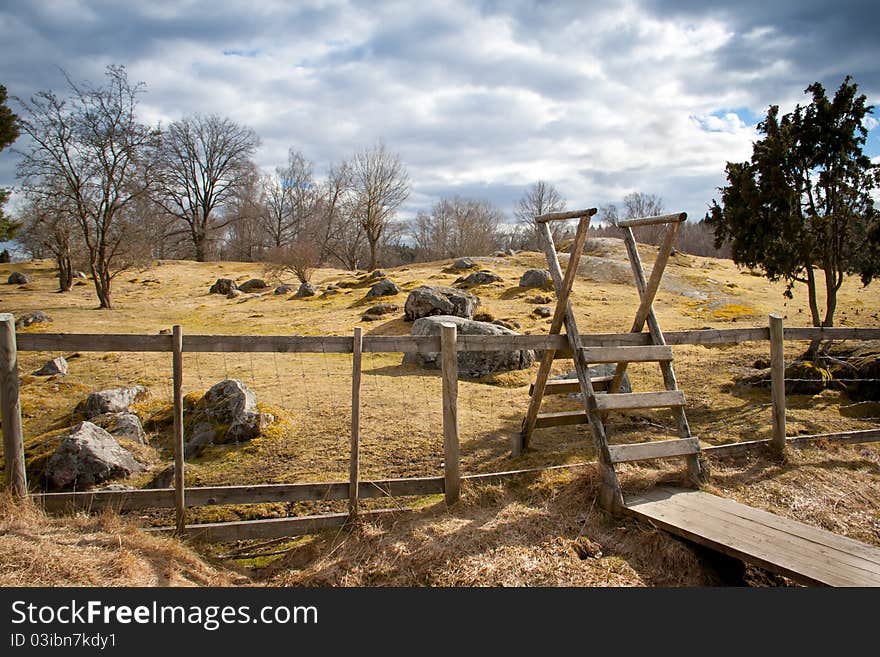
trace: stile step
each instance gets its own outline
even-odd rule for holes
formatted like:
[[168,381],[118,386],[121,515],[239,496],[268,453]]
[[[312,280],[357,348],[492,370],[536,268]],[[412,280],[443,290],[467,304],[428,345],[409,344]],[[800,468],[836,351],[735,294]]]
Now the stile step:
[[[544,395],[576,394],[580,393],[580,385],[578,379],[549,380],[545,387]],[[613,377],[609,376],[591,377],[591,383],[593,387],[594,391],[606,391]],[[529,395],[532,396],[534,391],[534,384],[530,384]]]
[[629,462],[695,454],[700,452],[698,437],[632,444],[610,445],[608,447],[612,463]]
[[680,407],[686,405],[683,393],[677,389],[672,391],[637,393],[621,393],[598,395],[595,398],[596,410],[601,411],[642,409],[670,407]]
[[586,363],[648,362],[673,361],[673,356],[671,347],[667,345],[650,345],[646,346],[586,347],[580,348]]

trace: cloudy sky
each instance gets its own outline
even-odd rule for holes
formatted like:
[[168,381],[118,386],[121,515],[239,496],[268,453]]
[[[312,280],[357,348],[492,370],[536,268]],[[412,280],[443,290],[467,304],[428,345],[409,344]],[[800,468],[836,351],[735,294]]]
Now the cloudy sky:
[[[191,113],[219,113],[254,128],[262,138],[257,163],[267,171],[285,161],[288,147],[300,148],[314,163],[316,173],[380,139],[400,155],[410,174],[413,190],[403,216],[428,208],[440,197],[454,194],[491,200],[509,212],[528,184],[541,178],[555,183],[573,208],[616,202],[632,190],[659,194],[668,209],[701,218],[722,181],[725,161],[748,159],[757,124],[771,103],[788,110],[806,99],[803,88],[819,79],[832,92],[850,73],[873,104],[880,105],[880,2],[835,0],[688,2],[684,0],[636,0],[620,2],[455,1],[379,2],[253,0],[249,2],[211,1],[144,2],[6,0],[0,8],[0,81],[11,95],[27,97],[38,90],[64,91],[62,68],[75,80],[101,81],[106,64],[125,64],[131,78],[148,85],[140,107],[144,121],[168,123]],[[14,185],[15,157],[8,149],[0,155],[0,185]],[[867,150],[876,160],[880,154],[880,128],[869,134]]]

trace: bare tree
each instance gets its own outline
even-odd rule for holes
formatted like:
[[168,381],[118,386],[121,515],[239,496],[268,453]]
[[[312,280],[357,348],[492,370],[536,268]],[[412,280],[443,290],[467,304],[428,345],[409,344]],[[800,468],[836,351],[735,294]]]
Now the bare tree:
[[77,239],[78,227],[74,214],[63,205],[56,204],[64,198],[62,194],[38,194],[30,193],[26,197],[18,213],[18,222],[22,227],[16,238],[29,253],[41,255],[46,252],[51,253],[58,268],[59,292],[68,292],[73,286],[73,258],[78,246]]
[[249,162],[240,182],[236,187],[235,193],[225,205],[218,212],[218,217],[226,227],[225,231],[226,237],[221,246],[220,258],[249,262],[259,260],[271,245],[267,238],[263,223],[264,211],[260,172],[256,164]]
[[95,87],[87,83],[77,84],[67,78],[69,93],[67,100],[62,100],[51,92],[40,92],[28,101],[19,100],[25,110],[20,127],[31,139],[30,147],[22,155],[17,174],[26,192],[49,199],[55,197],[50,204],[67,208],[75,219],[82,237],[101,308],[112,308],[111,280],[140,257],[138,241],[131,231],[138,226],[130,220],[130,205],[150,191],[158,132],[139,122],[136,115],[138,99],[145,89],[142,83],[130,85],[124,66],[107,66],[105,87]]
[[434,205],[430,215],[421,212],[411,224],[410,231],[415,243],[417,257],[424,260],[434,260],[466,255],[480,255],[487,254],[496,249],[501,242],[500,227],[504,220],[504,214],[498,209],[486,200],[464,199],[456,196],[450,199],[442,199]]
[[286,167],[277,167],[273,174],[264,177],[262,183],[263,190],[262,201],[263,209],[261,220],[268,237],[270,246],[276,248],[284,246],[297,239],[310,228],[309,224],[314,217],[319,197],[318,190],[313,178],[312,165],[300,151],[290,148],[288,154],[288,161]]
[[[661,215],[664,211],[663,199],[656,195],[639,192],[633,192],[623,198],[624,219],[633,219]],[[633,230],[635,238],[639,242],[647,244],[658,245],[665,230],[664,225],[638,227]]]
[[[541,250],[541,244],[534,218],[547,213],[565,210],[566,202],[551,183],[540,180],[527,189],[515,206],[514,213],[519,228],[518,235],[521,243],[516,248],[530,250]],[[569,222],[553,222],[548,224],[555,244],[559,244],[570,232]]]
[[191,115],[171,124],[164,134],[161,157],[161,173],[158,183],[156,201],[167,214],[177,217],[185,225],[184,232],[189,234],[197,261],[205,261],[212,233],[226,226],[234,219],[233,214],[221,219],[215,212],[234,198],[239,186],[246,182],[250,169],[250,161],[260,142],[254,130],[217,115]]
[[389,223],[409,194],[409,181],[407,173],[397,154],[391,154],[381,142],[371,148],[362,150],[354,156],[351,165],[353,185],[357,200],[354,213],[367,241],[369,249],[369,270],[376,269],[378,261],[378,246]]
[[293,274],[299,282],[305,284],[310,280],[317,261],[319,250],[318,246],[311,240],[303,238],[295,241],[288,245],[271,248],[266,255],[267,264],[265,268],[266,274],[272,278],[282,279],[285,274]]
[[317,263],[322,266],[332,257],[347,267],[352,260],[344,255],[349,251],[346,241],[355,237],[354,252],[358,252],[363,236],[363,230],[354,230],[344,224],[357,223],[353,216],[353,208],[354,204],[352,171],[349,163],[343,161],[339,164],[331,166],[320,189],[315,214],[314,238],[320,246]]

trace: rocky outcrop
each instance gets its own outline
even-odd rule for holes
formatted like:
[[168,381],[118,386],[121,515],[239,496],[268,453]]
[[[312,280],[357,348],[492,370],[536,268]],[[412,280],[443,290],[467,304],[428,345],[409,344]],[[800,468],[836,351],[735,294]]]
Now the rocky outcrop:
[[362,317],[362,321],[377,321],[382,319],[385,315],[399,311],[399,307],[397,304],[389,303],[381,303],[370,307],[365,312]]
[[55,490],[87,488],[111,479],[129,476],[134,473],[143,471],[144,467],[105,430],[90,422],[82,422],[73,427],[63,439],[56,451],[49,457],[46,468],[45,477],[49,488]]
[[252,278],[237,287],[243,292],[250,292],[258,290],[264,290],[269,288],[268,284],[265,280],[257,278]]
[[456,259],[452,265],[453,269],[462,270],[471,269],[477,266],[475,262],[471,259],[466,257]]
[[31,281],[27,275],[22,272],[12,272],[9,276],[7,282],[9,284],[18,284],[18,285],[30,283]]
[[405,317],[406,321],[412,321],[425,317],[437,315],[450,315],[468,319],[472,318],[479,301],[476,296],[467,292],[450,287],[440,286],[420,286],[409,293],[404,306]]
[[105,430],[112,435],[117,438],[123,437],[134,441],[141,444],[146,444],[146,435],[142,424],[139,418],[136,414],[128,412],[120,412],[116,413],[106,413],[92,417],[90,421]]
[[[531,349],[493,352],[458,352],[457,357],[460,377],[477,378],[496,372],[529,368],[535,362],[535,353]],[[440,335],[442,323],[454,323],[460,335],[518,335],[518,333],[496,324],[475,321],[454,316],[442,315],[421,318],[414,322],[410,333],[415,336],[427,336]],[[440,369],[440,353],[407,353],[402,361],[406,364],[415,364],[436,369]]]
[[209,293],[214,294],[218,294],[229,295],[234,290],[238,289],[233,279],[225,278],[218,278],[210,288]]
[[491,272],[485,270],[472,273],[465,277],[461,277],[454,282],[455,285],[472,286],[485,285],[504,281],[501,277]]
[[137,385],[130,387],[124,387],[105,390],[92,393],[86,398],[83,408],[83,415],[88,419],[107,413],[128,413],[130,404],[146,395],[147,391],[144,386]]
[[398,294],[400,291],[399,287],[392,281],[387,279],[373,285],[367,293],[365,297],[370,298],[384,296],[390,296]]
[[20,316],[16,321],[16,328],[25,328],[38,323],[47,323],[52,321],[51,317],[41,311],[34,311]]
[[549,288],[552,284],[552,280],[549,271],[540,269],[528,269],[522,276],[519,282],[519,287],[530,288]]

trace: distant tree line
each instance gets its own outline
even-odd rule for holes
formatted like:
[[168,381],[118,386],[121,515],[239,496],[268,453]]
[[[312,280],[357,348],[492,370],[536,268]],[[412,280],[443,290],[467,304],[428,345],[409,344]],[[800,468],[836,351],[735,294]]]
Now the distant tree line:
[[[108,66],[102,86],[68,80],[64,97],[47,90],[19,103],[22,115],[0,114],[1,148],[21,133],[28,136],[17,171],[23,197],[16,223],[3,218],[5,236],[19,228],[17,239],[33,258],[51,257],[57,262],[60,291],[70,290],[76,269],[90,272],[101,308],[112,308],[112,282],[121,272],[156,259],[228,260],[262,262],[276,275],[291,275],[305,281],[315,267],[332,266],[353,270],[509,250],[540,249],[534,216],[564,209],[567,204],[551,183],[541,180],[528,187],[516,206],[513,224],[491,201],[456,196],[442,199],[407,223],[397,215],[411,192],[408,173],[398,154],[379,141],[328,167],[324,176],[316,176],[314,164],[297,148],[289,148],[286,164],[263,174],[253,160],[261,141],[253,129],[218,115],[191,114],[166,126],[148,126],[139,119],[138,106],[146,86],[130,82],[124,66]],[[662,210],[660,198],[638,193],[624,199],[625,216],[640,216]],[[569,223],[553,223],[552,228],[557,245],[571,234]],[[611,224],[617,215],[617,209],[610,205],[603,214]]]

